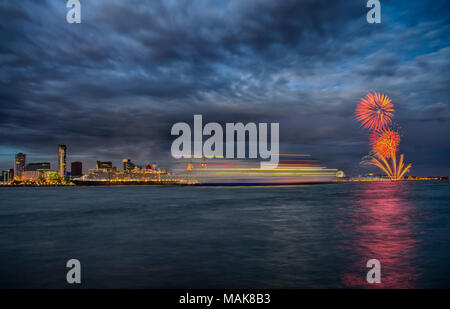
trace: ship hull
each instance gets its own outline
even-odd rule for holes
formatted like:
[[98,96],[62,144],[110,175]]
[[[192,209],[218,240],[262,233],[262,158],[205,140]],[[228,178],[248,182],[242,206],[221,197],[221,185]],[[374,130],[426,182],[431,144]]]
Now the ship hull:
[[74,183],[78,186],[139,186],[162,185],[180,185],[180,183],[175,181],[155,181],[151,180],[147,181],[111,181],[89,180],[74,180],[73,183]]

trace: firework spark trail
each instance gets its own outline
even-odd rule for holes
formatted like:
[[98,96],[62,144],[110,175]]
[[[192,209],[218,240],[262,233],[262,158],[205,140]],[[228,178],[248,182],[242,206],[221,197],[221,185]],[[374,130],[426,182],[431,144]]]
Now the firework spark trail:
[[405,155],[401,154],[399,162],[397,166],[396,154],[394,152],[391,154],[392,162],[392,168],[388,161],[384,157],[377,153],[371,159],[369,163],[373,165],[378,167],[385,172],[388,177],[393,181],[397,181],[402,179],[405,173],[409,171],[412,165],[408,164],[405,168],[404,163],[404,156]]
[[362,98],[355,111],[356,119],[360,122],[362,126],[372,131],[370,138],[370,143],[373,149],[374,153],[370,155],[370,160],[368,163],[379,168],[393,181],[401,180],[405,174],[410,170],[412,164],[404,165],[404,155],[400,154],[400,158],[397,162],[397,153],[400,141],[400,136],[398,132],[390,127],[394,113],[394,109],[390,99],[383,94],[375,92],[366,94],[366,98]]
[[373,93],[368,93],[365,98],[362,98],[356,109],[356,118],[361,124],[361,126],[366,128],[370,130],[380,130],[386,127],[392,123],[392,119],[394,110],[393,105],[388,97],[382,94],[375,92]]
[[399,145],[400,141],[400,137],[399,133],[391,129],[382,129],[384,130],[379,130],[372,133],[370,137],[370,143],[374,151],[378,153],[382,156],[386,158],[392,157],[391,156],[392,151],[397,152]]

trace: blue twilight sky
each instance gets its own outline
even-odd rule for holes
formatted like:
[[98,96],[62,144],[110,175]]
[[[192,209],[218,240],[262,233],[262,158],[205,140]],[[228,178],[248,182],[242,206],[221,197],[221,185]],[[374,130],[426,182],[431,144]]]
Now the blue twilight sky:
[[171,125],[179,121],[192,123],[194,114],[202,114],[205,122],[280,122],[281,152],[310,153],[328,167],[339,168],[352,175],[371,171],[358,163],[370,151],[366,130],[360,129],[352,114],[360,98],[370,91],[382,91],[391,98],[396,108],[395,121],[402,133],[401,151],[413,166],[411,175],[450,175],[450,107],[450,8],[449,1],[381,1],[381,24],[367,24],[366,19],[366,1],[278,0],[243,1],[187,0],[155,1],[82,0],[81,24],[67,24],[66,19],[66,1],[11,1],[0,1],[0,169],[12,168],[14,152],[28,153],[28,162],[51,161],[55,166],[58,143],[68,145],[69,161],[82,160],[87,168],[92,168],[96,159],[113,160],[117,165],[125,156],[138,163],[155,162],[170,165]]

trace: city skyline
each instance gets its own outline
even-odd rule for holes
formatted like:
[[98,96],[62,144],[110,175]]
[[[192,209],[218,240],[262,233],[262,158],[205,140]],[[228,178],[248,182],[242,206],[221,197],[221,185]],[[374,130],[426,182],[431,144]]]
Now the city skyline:
[[353,110],[364,93],[379,91],[389,96],[399,112],[394,120],[402,125],[399,132],[409,132],[402,137],[401,151],[413,165],[410,174],[422,176],[448,176],[450,172],[448,133],[450,127],[449,92],[450,76],[450,29],[447,16],[449,5],[447,1],[436,1],[431,5],[418,1],[383,1],[381,24],[368,24],[365,18],[367,11],[364,3],[319,1],[226,1],[170,2],[156,1],[142,6],[140,2],[96,1],[83,4],[81,24],[67,24],[65,5],[51,1],[21,1],[20,3],[4,2],[2,12],[6,13],[0,34],[3,44],[0,114],[0,170],[11,168],[14,154],[21,152],[36,157],[36,161],[58,163],[54,155],[54,145],[65,144],[71,149],[73,161],[83,161],[87,169],[94,168],[96,160],[110,160],[118,167],[125,156],[144,163],[149,159],[171,169],[176,163],[170,158],[170,127],[177,122],[190,122],[194,114],[203,114],[206,122],[280,122],[280,151],[286,153],[309,153],[328,166],[342,170],[353,176],[377,170],[360,166],[361,159],[370,151],[365,132],[354,130]]
[[[67,146],[61,143],[58,147],[58,154],[56,162],[53,166],[57,166],[55,170],[51,168],[52,164],[51,162],[38,162],[35,157],[26,153],[22,153],[22,152],[14,154],[14,162],[13,167],[2,170],[2,179],[4,177],[3,173],[9,173],[11,170],[13,177],[7,177],[21,179],[25,171],[26,172],[30,172],[44,170],[53,171],[57,172],[60,178],[64,178],[68,176],[83,176],[83,170],[87,171],[97,169],[111,169],[125,171],[130,171],[134,169],[145,169],[150,170],[159,166],[152,162],[148,161],[144,164],[137,163],[128,158],[124,158],[121,160],[121,164],[116,164],[112,161],[100,160],[96,160],[95,167],[89,168],[85,167],[82,161],[70,160],[70,153],[69,156],[69,160],[67,160]],[[70,165],[70,171],[68,168]],[[28,161],[31,159],[32,162]]]

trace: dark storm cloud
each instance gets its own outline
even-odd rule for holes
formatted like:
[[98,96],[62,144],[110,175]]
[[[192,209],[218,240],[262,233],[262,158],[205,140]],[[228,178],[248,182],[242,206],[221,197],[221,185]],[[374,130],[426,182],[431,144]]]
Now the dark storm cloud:
[[[367,135],[353,119],[353,110],[360,97],[370,90],[384,91],[392,98],[397,110],[396,120],[401,124],[404,136],[402,143],[406,156],[419,166],[413,173],[450,173],[448,161],[449,97],[449,42],[448,3],[436,0],[431,7],[419,2],[383,1],[381,25],[367,25],[365,1],[216,1],[199,1],[82,1],[82,23],[69,25],[65,20],[65,1],[5,1],[0,4],[0,60],[2,69],[0,75],[0,148],[35,153],[36,157],[53,159],[58,142],[68,144],[70,159],[81,159],[91,166],[96,158],[118,160],[126,156],[141,162],[166,161],[171,144],[170,127],[177,121],[191,122],[195,113],[204,114],[204,121],[228,122],[247,121],[280,122],[282,151],[310,152],[321,159],[325,165],[354,173],[360,172],[359,159],[368,152]],[[12,160],[2,156],[2,168],[10,167]],[[422,145],[428,148],[419,156],[415,150]]]

